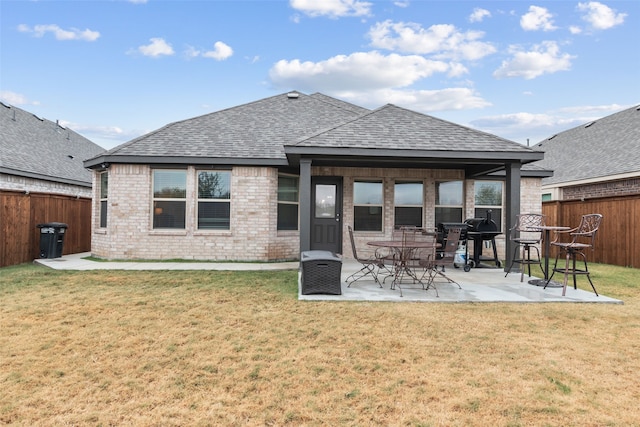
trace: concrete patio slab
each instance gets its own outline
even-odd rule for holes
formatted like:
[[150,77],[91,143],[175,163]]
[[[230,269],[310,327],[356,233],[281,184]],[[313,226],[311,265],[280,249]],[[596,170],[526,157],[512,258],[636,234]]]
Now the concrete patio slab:
[[[597,296],[590,290],[567,288],[566,296],[562,297],[562,288],[544,288],[528,284],[528,277],[521,283],[519,272],[509,274],[506,278],[502,269],[488,268],[471,269],[468,273],[461,269],[447,268],[446,274],[459,283],[462,289],[456,285],[440,280],[436,281],[438,297],[433,289],[423,290],[419,284],[407,283],[401,285],[402,297],[399,289],[390,289],[390,278],[382,289],[370,278],[364,278],[353,283],[349,288],[344,280],[361,267],[355,260],[345,259],[342,264],[341,279],[341,287],[342,295],[330,295],[322,294],[302,295],[299,274],[299,299],[305,301],[431,302],[453,303],[490,302],[541,303],[547,302],[623,304],[623,301],[611,298],[603,295]],[[267,263],[211,262],[162,262],[94,261],[87,259],[91,253],[79,253],[52,259],[35,259],[34,263],[58,270],[156,270],[211,270],[244,271],[289,270],[299,268],[299,262]],[[585,285],[579,281],[579,286]]]
[[435,281],[438,294],[432,289],[425,290],[418,284],[409,283],[401,285],[402,295],[399,289],[390,289],[390,278],[382,289],[369,277],[357,281],[349,287],[344,280],[361,267],[356,261],[344,260],[341,275],[342,283],[341,287],[342,295],[331,295],[319,294],[303,295],[299,284],[299,299],[306,301],[369,301],[402,302],[431,302],[454,303],[483,302],[538,303],[558,302],[569,303],[600,303],[623,304],[623,301],[601,295],[597,297],[588,284],[589,290],[575,289],[571,286],[567,287],[566,296],[562,296],[562,288],[542,288],[528,283],[529,277],[525,275],[524,281],[520,283],[520,272],[509,273],[506,278],[503,269],[489,268],[472,269],[467,273],[461,269],[447,268],[445,274],[460,284],[461,288],[440,278]]

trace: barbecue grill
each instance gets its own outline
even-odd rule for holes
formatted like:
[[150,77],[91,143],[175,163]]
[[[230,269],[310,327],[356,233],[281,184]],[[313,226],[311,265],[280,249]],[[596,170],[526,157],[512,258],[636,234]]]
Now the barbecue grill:
[[[502,234],[498,229],[497,224],[491,218],[491,210],[486,210],[486,218],[472,218],[465,220],[467,227],[466,239],[473,240],[473,259],[468,261],[474,267],[487,266],[481,264],[482,261],[495,263],[496,267],[501,268],[501,263],[497,254],[497,250],[495,240],[495,236]],[[493,258],[482,256],[483,246],[483,242],[490,242],[493,250]],[[464,270],[468,271],[466,265]],[[468,252],[467,257],[468,260]]]

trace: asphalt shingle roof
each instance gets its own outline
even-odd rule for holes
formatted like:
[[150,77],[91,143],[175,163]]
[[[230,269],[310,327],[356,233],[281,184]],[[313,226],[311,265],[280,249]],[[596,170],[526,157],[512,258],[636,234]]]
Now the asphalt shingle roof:
[[83,161],[105,152],[103,148],[70,129],[62,127],[56,123],[38,117],[22,109],[0,103],[0,172],[78,185],[91,186],[92,182],[92,173],[83,167]]
[[[169,124],[155,131],[137,138],[87,162],[88,167],[110,162],[137,163],[171,163],[252,162],[289,165],[287,154],[295,156],[302,150],[311,155],[316,151],[341,148],[352,149],[392,149],[393,153],[380,150],[375,154],[411,158],[420,150],[425,152],[420,154],[425,158],[437,151],[456,158],[466,157],[494,160],[498,158],[529,159],[540,158],[538,153],[520,144],[493,135],[389,104],[373,111],[318,93],[308,95],[298,92],[289,92],[205,115]],[[341,152],[352,157],[360,154]]]
[[535,145],[534,149],[545,152],[544,159],[534,164],[554,171],[554,176],[543,179],[543,185],[555,184],[581,180],[607,177],[611,175],[640,172],[640,105],[619,112],[557,134]]
[[513,152],[530,153],[530,149],[520,144],[483,132],[430,116],[393,105],[388,104],[356,119],[296,143],[297,147],[328,147],[438,151],[455,152]]
[[109,151],[108,156],[156,156],[210,158],[286,159],[283,146],[330,127],[350,120],[369,110],[337,100],[333,100],[320,94],[308,95],[293,91],[297,96],[282,94],[201,116],[170,124]]

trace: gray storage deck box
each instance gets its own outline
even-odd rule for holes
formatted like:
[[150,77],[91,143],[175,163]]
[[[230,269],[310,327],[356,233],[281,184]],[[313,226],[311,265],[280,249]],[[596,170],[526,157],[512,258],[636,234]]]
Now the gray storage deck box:
[[301,291],[303,295],[312,294],[328,294],[341,295],[341,275],[342,259],[337,255],[328,251],[304,251],[301,255],[301,283],[302,287]]

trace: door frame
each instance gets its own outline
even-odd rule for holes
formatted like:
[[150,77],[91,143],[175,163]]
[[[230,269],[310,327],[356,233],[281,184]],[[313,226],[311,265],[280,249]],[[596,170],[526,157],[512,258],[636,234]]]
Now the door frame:
[[[343,243],[343,178],[342,176],[313,176],[311,179],[311,192],[310,197],[311,201],[310,218],[310,250],[327,250],[337,253],[342,253]],[[324,219],[316,216],[316,205],[315,198],[317,185],[336,185],[336,195],[334,216]],[[325,232],[332,232],[330,238],[326,238]],[[320,233],[324,235],[318,236],[318,230],[322,230]],[[326,226],[333,226],[328,228]]]

